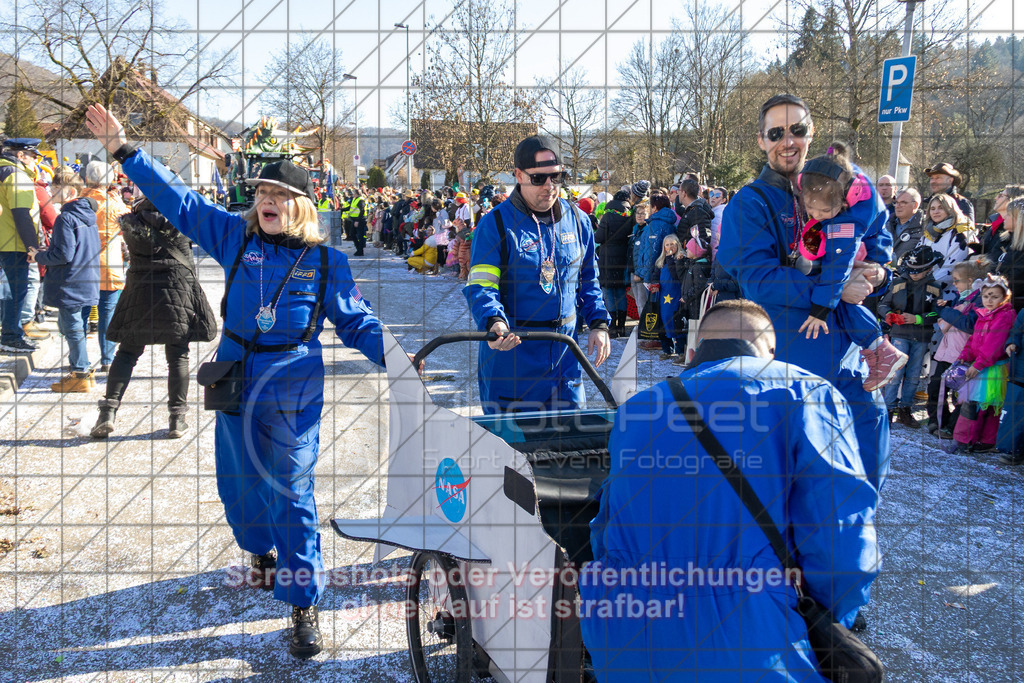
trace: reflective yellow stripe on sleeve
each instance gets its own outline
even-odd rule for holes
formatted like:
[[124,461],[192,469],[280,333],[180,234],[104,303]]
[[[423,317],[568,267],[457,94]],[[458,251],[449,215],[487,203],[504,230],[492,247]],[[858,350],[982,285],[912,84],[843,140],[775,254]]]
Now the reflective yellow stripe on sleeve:
[[494,266],[480,264],[475,266],[470,269],[468,285],[477,285],[490,288],[499,289],[499,284],[501,272],[499,268]]

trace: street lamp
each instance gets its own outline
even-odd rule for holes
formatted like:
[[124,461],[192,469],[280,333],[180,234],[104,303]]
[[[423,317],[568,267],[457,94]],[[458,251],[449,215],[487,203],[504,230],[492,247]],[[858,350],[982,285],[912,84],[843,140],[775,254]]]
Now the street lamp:
[[[358,125],[358,106],[357,77],[351,74],[345,73],[342,78],[343,82],[353,80],[354,106],[354,123],[356,142],[356,157],[360,156],[359,134]],[[355,173],[357,187],[359,183],[359,164],[355,162]]]
[[[410,63],[409,25],[401,23],[394,23],[395,28],[401,28],[405,30],[406,34],[406,44],[407,86],[407,139],[411,141],[411,106],[410,102],[411,96]],[[413,189],[412,174],[412,156],[407,154],[407,179],[410,190]]]

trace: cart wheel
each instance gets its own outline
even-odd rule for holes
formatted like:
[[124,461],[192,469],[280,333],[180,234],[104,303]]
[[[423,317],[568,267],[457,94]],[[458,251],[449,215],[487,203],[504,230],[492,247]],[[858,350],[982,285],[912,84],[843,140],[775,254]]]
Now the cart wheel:
[[418,551],[413,557],[407,584],[406,622],[410,659],[418,683],[466,683],[472,679],[472,639],[468,614],[468,598],[459,568],[455,561],[443,554]]

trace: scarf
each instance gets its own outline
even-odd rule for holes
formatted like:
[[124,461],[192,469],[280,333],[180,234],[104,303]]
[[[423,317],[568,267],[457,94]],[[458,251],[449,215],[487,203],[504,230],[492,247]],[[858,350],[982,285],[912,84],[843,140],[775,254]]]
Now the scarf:
[[954,218],[952,216],[938,223],[933,223],[929,220],[926,224],[924,230],[925,236],[932,242],[937,242],[946,231],[952,226]]

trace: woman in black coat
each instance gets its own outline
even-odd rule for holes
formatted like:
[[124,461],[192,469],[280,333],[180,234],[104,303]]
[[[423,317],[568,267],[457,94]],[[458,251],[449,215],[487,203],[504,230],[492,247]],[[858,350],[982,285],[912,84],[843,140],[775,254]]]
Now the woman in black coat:
[[173,227],[146,198],[140,198],[120,220],[124,241],[130,253],[130,261],[124,290],[117,304],[107,331],[107,338],[120,343],[107,377],[105,397],[99,402],[100,416],[90,435],[95,438],[105,438],[113,431],[116,413],[129,382],[135,365],[147,346],[164,344],[168,370],[169,438],[180,438],[189,427],[185,420],[189,379],[189,341],[211,341],[217,334],[217,320],[196,279],[190,241]]
[[628,193],[621,192],[605,205],[605,212],[602,216],[595,233],[595,242],[600,245],[598,252],[599,278],[606,308],[611,316],[610,337],[626,337],[625,327],[627,312],[626,287],[626,272],[629,243],[634,222],[629,212]]

